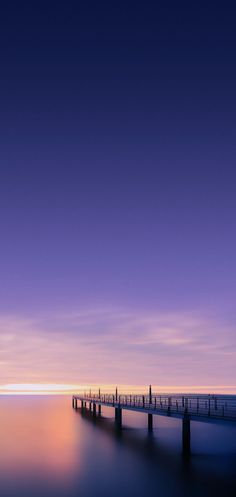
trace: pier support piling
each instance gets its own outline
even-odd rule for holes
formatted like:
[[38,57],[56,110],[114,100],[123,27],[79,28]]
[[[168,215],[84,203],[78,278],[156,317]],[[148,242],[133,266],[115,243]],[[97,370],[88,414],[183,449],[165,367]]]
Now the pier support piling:
[[151,432],[153,431],[153,415],[149,413],[148,414],[148,431]]
[[116,407],[115,410],[115,419],[116,427],[119,429],[123,428],[122,427],[122,409],[118,407]]
[[97,404],[93,403],[93,416],[96,417],[96,405]]
[[99,404],[98,407],[98,415],[101,415],[101,404]]
[[185,415],[182,421],[182,452],[184,457],[187,458],[190,456],[191,450],[191,435],[190,424],[190,420],[188,415]]

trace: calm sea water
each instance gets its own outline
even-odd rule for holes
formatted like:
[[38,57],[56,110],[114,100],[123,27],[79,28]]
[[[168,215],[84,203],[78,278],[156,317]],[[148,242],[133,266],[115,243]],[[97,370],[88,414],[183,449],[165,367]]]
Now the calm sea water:
[[124,428],[120,434],[114,428],[113,409],[103,408],[102,418],[95,421],[89,412],[82,414],[72,410],[70,397],[6,397],[0,396],[0,497],[76,497],[102,497],[131,496],[140,497],[156,495],[160,497],[191,496],[201,497],[221,495],[225,497],[236,495],[236,427],[196,423],[192,423],[192,456],[189,462],[183,461],[181,453],[181,421],[159,416],[155,418],[153,435],[147,435],[147,416],[125,411],[123,417]]

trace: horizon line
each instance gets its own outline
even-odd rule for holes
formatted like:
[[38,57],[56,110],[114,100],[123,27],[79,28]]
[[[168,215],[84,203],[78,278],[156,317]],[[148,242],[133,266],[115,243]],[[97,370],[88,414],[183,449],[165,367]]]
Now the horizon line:
[[[121,394],[130,393],[142,393],[148,389],[149,385],[141,385],[106,383],[77,384],[57,383],[52,383],[46,382],[44,383],[11,383],[0,385],[0,395],[69,395],[81,391],[90,390],[94,393],[95,390],[103,389],[103,393],[109,393],[114,392],[117,386]],[[175,394],[180,393],[191,394],[195,393],[204,394],[236,394],[236,385],[166,385],[162,386],[158,385],[152,385],[152,389],[160,394],[175,393]]]

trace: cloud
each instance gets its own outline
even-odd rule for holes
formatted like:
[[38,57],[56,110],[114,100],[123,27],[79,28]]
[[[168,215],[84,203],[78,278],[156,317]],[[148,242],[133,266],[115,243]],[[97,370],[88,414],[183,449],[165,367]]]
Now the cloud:
[[116,308],[95,308],[69,312],[59,312],[38,316],[0,316],[0,384],[45,382],[52,383],[119,383],[140,384],[153,383],[163,385],[187,385],[232,384],[235,375],[236,343],[234,331],[229,326],[224,328],[224,334],[220,324],[216,325],[213,319],[204,319],[196,313],[170,313],[135,311]]

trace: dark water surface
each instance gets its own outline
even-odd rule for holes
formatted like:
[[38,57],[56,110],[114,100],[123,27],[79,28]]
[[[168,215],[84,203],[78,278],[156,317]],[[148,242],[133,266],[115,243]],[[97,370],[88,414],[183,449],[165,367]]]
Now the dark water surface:
[[155,417],[153,435],[147,435],[147,416],[130,412],[124,412],[123,417],[124,428],[121,434],[114,429],[113,409],[103,408],[102,417],[95,420],[90,413],[71,410],[71,397],[41,397],[37,396],[15,397],[0,396],[0,497],[26,497],[30,496],[51,497],[133,496],[138,497],[157,495],[161,497],[190,496],[236,496],[236,427],[192,422],[192,456],[189,462],[183,461],[181,453],[181,421],[163,417]]

